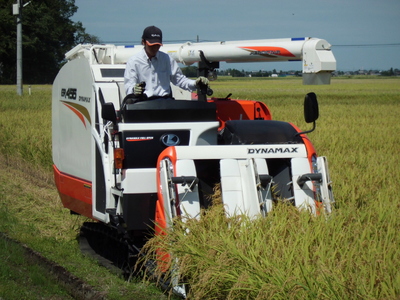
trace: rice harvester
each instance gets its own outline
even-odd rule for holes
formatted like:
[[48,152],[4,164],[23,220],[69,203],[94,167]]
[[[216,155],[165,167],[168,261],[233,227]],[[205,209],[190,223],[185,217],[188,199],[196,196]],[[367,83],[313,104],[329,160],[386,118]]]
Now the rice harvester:
[[[129,57],[141,50],[142,46],[127,46],[80,44],[65,54],[67,63],[62,67],[54,81],[52,95],[52,142],[54,178],[63,205],[73,213],[80,214],[117,229],[124,234],[135,247],[140,248],[155,231],[172,226],[173,217],[199,218],[202,209],[211,206],[210,198],[216,185],[220,185],[223,204],[228,215],[245,214],[254,217],[267,215],[273,208],[275,202],[286,201],[315,213],[321,208],[330,213],[333,197],[326,156],[318,156],[306,134],[314,129],[318,114],[318,104],[314,93],[307,94],[304,101],[305,121],[315,124],[313,129],[303,132],[293,124],[272,119],[268,106],[259,101],[212,98],[210,89],[199,89],[196,96],[172,86],[175,100],[128,101],[123,84],[125,64]],[[186,65],[198,63],[199,75],[212,77],[222,60],[229,63],[252,62],[302,61],[304,84],[329,84],[331,75],[337,66],[328,41],[316,38],[291,38],[285,39],[230,41],[202,43],[164,44],[160,50],[166,52],[179,63]]]

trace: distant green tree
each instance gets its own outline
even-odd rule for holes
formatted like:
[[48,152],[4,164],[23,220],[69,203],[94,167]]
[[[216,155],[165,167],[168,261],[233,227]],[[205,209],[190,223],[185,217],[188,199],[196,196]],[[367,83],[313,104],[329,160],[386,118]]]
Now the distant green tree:
[[[78,8],[75,4],[75,0],[33,0],[27,6],[23,8],[22,21],[22,41],[23,63],[23,77],[24,83],[36,84],[41,83],[52,83],[64,59],[65,53],[79,43],[98,43],[99,39],[95,36],[86,33],[84,28],[81,22],[74,22],[70,19],[76,12]],[[0,0],[0,83],[5,84],[11,84],[16,82],[16,17],[12,13],[12,5],[17,1],[13,0]],[[22,1],[25,3],[29,1]]]
[[75,44],[86,44],[84,43],[93,44],[97,44],[101,43],[100,39],[96,36],[86,33],[86,31],[82,23],[78,21],[78,22],[75,23],[76,28],[75,37]]
[[190,66],[182,68],[182,72],[185,76],[190,77],[197,77],[198,75],[198,68],[195,66]]
[[383,76],[395,76],[395,73],[393,69],[394,68],[390,68],[390,69],[386,71],[382,71],[381,74]]
[[252,72],[251,75],[253,77],[268,77],[269,75],[269,73],[265,71],[260,70],[257,72]]
[[236,69],[232,69],[231,72],[230,71],[232,77],[243,77],[245,76],[244,71],[242,72]]

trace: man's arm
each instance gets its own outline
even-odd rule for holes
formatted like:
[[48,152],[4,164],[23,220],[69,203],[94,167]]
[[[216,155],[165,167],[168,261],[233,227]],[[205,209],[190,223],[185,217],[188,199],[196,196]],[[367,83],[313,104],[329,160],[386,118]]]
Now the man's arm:
[[131,94],[134,92],[134,88],[135,86],[138,82],[138,77],[136,72],[134,68],[134,65],[131,60],[129,60],[126,65],[126,67],[124,75],[124,83],[126,94],[127,95]]
[[175,85],[185,90],[191,91],[192,92],[196,90],[196,81],[188,78],[183,74],[176,61],[171,58],[170,57],[171,69],[171,82]]

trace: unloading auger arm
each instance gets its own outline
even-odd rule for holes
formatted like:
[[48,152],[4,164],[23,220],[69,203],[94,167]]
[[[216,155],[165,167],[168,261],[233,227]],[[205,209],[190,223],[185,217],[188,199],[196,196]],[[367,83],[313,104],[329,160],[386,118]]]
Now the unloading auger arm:
[[[201,63],[201,52],[205,56],[209,64],[214,64],[224,61],[228,63],[259,62],[302,61],[302,66],[303,84],[330,84],[331,73],[336,70],[336,60],[331,50],[331,45],[325,40],[316,38],[307,37],[303,38],[291,38],[235,41],[205,42],[195,43],[187,42],[183,44],[165,44],[161,47],[161,51],[168,53],[174,60],[185,65],[190,65],[194,63]],[[66,59],[70,60],[79,57],[86,57],[91,64],[124,64],[132,55],[141,50],[144,46],[125,46],[80,44],[66,54]]]

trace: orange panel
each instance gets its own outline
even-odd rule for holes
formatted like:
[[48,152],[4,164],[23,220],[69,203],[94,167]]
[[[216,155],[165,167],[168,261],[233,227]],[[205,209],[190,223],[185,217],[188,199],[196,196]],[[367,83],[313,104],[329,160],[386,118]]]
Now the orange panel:
[[70,209],[70,210],[90,218],[93,218],[92,211],[92,183],[89,181],[83,180],[67,174],[60,172],[57,167],[53,165],[54,176],[55,182],[57,188],[64,207]]
[[246,100],[221,100],[212,98],[210,101],[214,102],[217,107],[217,117],[220,122],[220,130],[225,126],[225,122],[229,120],[272,120],[271,114],[268,108],[264,103],[256,101]]

